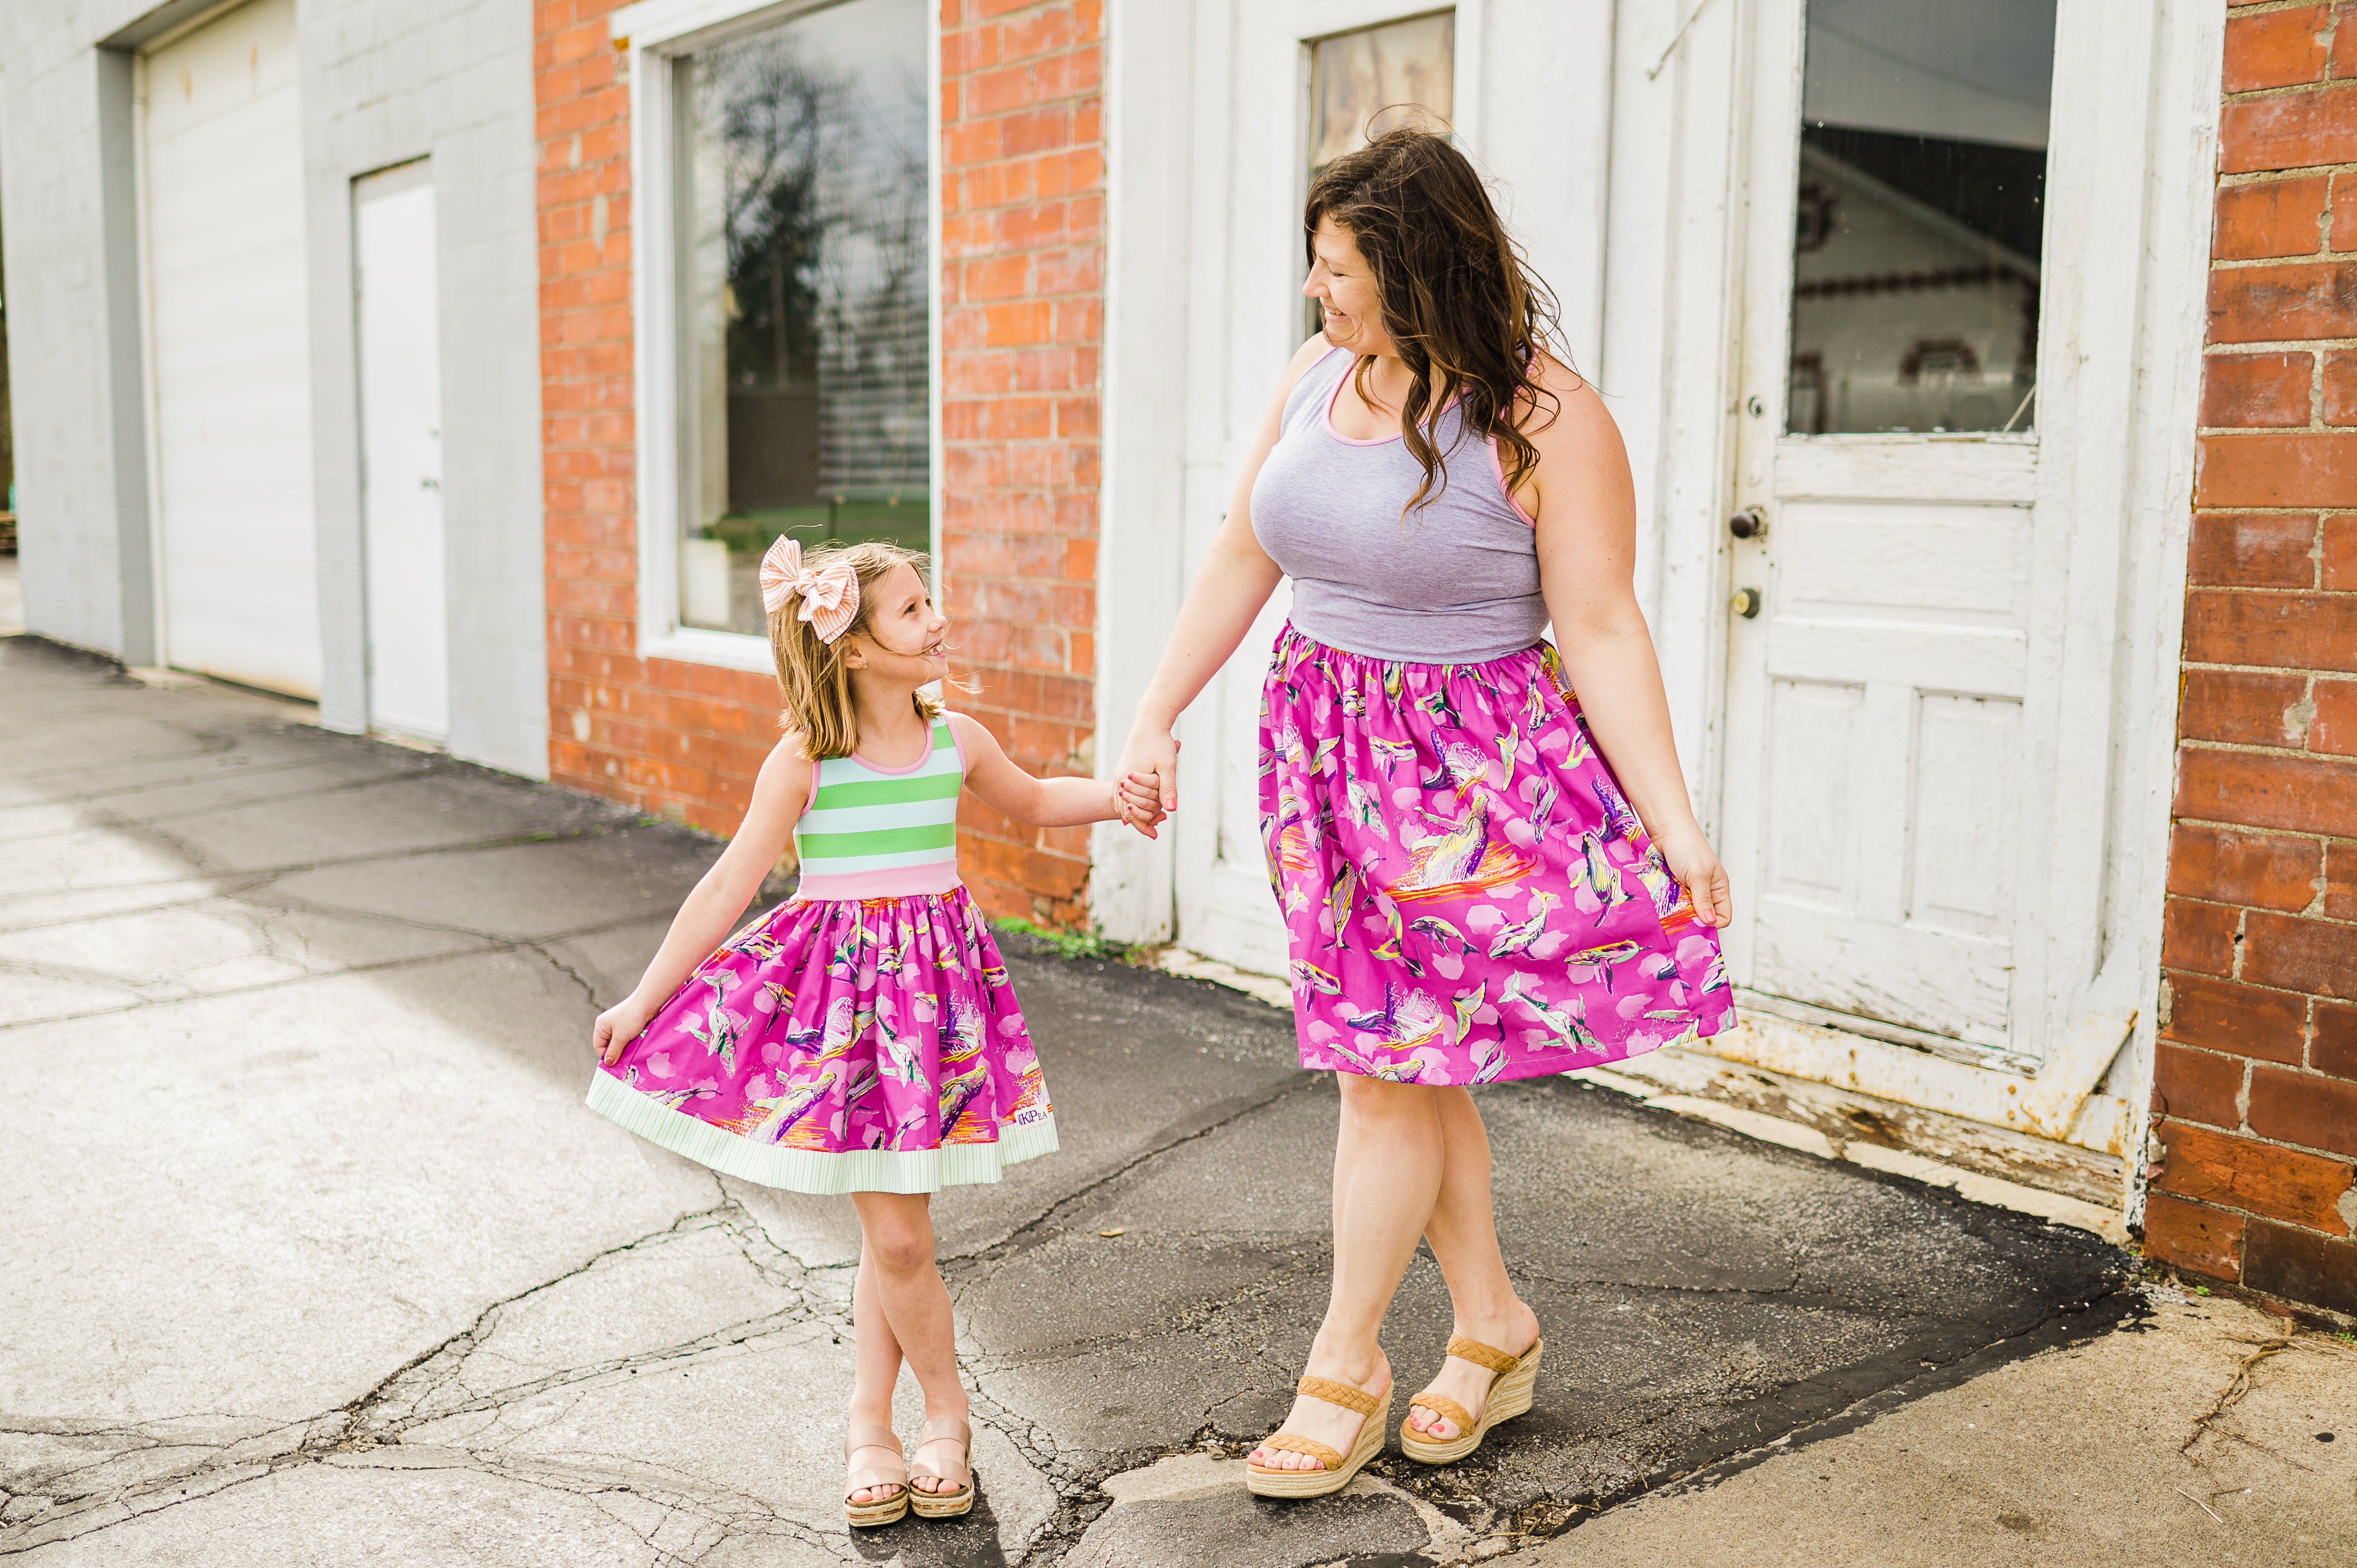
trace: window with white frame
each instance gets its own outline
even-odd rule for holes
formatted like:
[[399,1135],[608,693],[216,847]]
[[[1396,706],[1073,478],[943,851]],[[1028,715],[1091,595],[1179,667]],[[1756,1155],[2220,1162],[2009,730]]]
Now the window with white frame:
[[[1305,188],[1329,161],[1363,146],[1372,136],[1408,124],[1448,131],[1454,112],[1455,13],[1451,8],[1308,40],[1308,154]],[[1318,303],[1305,302],[1305,333],[1314,336],[1323,326]]]
[[759,556],[782,533],[813,543],[883,539],[921,551],[930,545],[929,27],[924,0],[846,0],[670,57],[673,274],[677,288],[678,625],[758,635],[765,631],[757,583]]

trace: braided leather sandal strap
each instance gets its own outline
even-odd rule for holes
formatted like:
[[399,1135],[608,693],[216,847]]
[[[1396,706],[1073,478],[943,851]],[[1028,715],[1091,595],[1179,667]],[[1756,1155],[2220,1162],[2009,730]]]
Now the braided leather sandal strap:
[[1297,1382],[1297,1391],[1358,1412],[1371,1417],[1379,1408],[1380,1402],[1376,1396],[1346,1383],[1317,1376],[1304,1375]]
[[1345,1457],[1335,1448],[1313,1439],[1285,1433],[1276,1433],[1265,1439],[1260,1447],[1283,1450],[1300,1454],[1318,1460],[1326,1470],[1340,1469]]
[[1519,1363],[1520,1358],[1491,1346],[1452,1334],[1447,1348],[1447,1355],[1483,1366],[1494,1373],[1501,1374],[1512,1370]]
[[1426,1391],[1414,1395],[1409,1402],[1411,1409],[1421,1408],[1427,1410],[1455,1423],[1460,1434],[1473,1429],[1479,1423],[1463,1405],[1447,1397]]

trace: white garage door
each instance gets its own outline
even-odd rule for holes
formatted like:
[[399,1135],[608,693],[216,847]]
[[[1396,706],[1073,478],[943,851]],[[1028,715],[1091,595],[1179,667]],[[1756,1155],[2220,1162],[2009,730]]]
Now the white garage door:
[[153,306],[166,657],[171,664],[258,686],[316,697],[321,667],[315,558],[302,158],[295,0],[257,0],[154,52],[146,60],[146,180]]

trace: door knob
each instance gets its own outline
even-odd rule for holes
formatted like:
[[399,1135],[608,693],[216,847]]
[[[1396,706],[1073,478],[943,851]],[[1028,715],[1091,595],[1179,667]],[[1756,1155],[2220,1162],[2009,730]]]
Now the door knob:
[[1755,540],[1763,538],[1768,527],[1762,511],[1754,506],[1735,511],[1727,523],[1731,533],[1738,540]]
[[1757,587],[1745,587],[1737,591],[1730,601],[1730,607],[1734,612],[1744,618],[1757,618],[1762,607],[1762,596]]

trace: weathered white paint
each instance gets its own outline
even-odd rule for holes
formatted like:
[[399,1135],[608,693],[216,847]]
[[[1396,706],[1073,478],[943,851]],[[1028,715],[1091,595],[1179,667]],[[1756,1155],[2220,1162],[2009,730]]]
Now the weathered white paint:
[[145,60],[144,179],[149,281],[156,505],[161,545],[164,662],[253,685],[315,698],[319,691],[320,656],[310,458],[309,353],[299,73],[294,0],[254,0],[157,49]]
[[442,458],[436,193],[429,163],[421,160],[356,181],[353,189],[362,469],[362,513],[367,574],[370,719],[371,726],[438,742],[448,735],[449,671]]
[[[1797,98],[1798,0],[1729,1],[1699,13],[1658,84],[1641,75],[1678,18],[1668,4],[1625,8],[1617,109],[1607,385],[1640,390],[1621,416],[1639,463],[1641,506],[1664,556],[1649,595],[1682,741],[1737,875],[1740,908],[1729,955],[1755,983],[1760,905],[1775,889],[1775,849],[1825,848],[1836,892],[1854,899],[1876,827],[1854,820],[1898,784],[1986,841],[2013,837],[2011,863],[1979,884],[1950,877],[1941,929],[1987,929],[1992,894],[2009,896],[2010,1015],[2002,1036],[1969,1025],[2003,968],[1949,962],[1961,1004],[1944,1031],[1980,1045],[1979,1066],[1904,1043],[1834,1033],[1757,1008],[1721,1053],[2003,1125],[2038,1125],[2091,1147],[2129,1147],[2147,1088],[2169,725],[2173,711],[2153,649],[2175,647],[2176,604],[2153,580],[2181,570],[2209,164],[2216,109],[2196,85],[2216,61],[2219,18],[2200,5],[2160,5],[2134,21],[2081,0],[2063,3],[2051,166],[2039,435],[2036,438],[1781,437],[1781,402]],[[1678,656],[1681,590],[1724,559],[1738,569],[1709,596],[1716,619],[1734,582],[1766,587],[1792,556],[1793,585],[1822,600],[1844,518],[1921,523],[1948,510],[1943,570],[1910,594],[1946,649],[1897,632],[1909,618],[1855,607],[1879,596],[1852,570],[1845,614],[1797,601],[1798,621],[1737,623],[1726,699]],[[1845,804],[1796,814],[1755,807],[1776,790],[1770,673],[1850,689],[1851,714],[1838,691],[1785,691],[1819,730],[1864,736],[1864,766],[1815,780]],[[1897,774],[1861,670],[1921,685],[1911,723],[1935,714],[1967,776],[1964,788],[1925,755]],[[1663,302],[1694,271],[1710,275],[1686,300],[1690,315],[1715,287],[1742,304],[1723,358],[1677,351],[1679,316]],[[1975,532],[1995,551],[2009,512],[2028,580],[2007,583],[1954,551]],[[1727,511],[1752,499],[1770,510],[1766,544],[1734,546],[1723,530]],[[2016,779],[2011,800],[1988,812],[1985,776],[2010,745]],[[1897,867],[1916,882],[1940,866],[1915,843]],[[1717,495],[1679,490],[1695,474],[1726,476]],[[1733,110],[1724,138],[1706,120],[1720,102]],[[2000,724],[1993,703],[2019,703]]]

